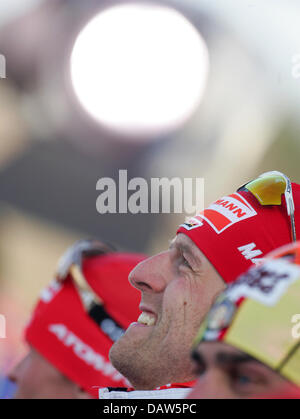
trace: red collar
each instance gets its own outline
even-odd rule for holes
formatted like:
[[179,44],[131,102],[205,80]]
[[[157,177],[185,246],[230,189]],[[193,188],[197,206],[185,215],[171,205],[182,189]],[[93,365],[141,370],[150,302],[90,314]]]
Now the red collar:
[[[163,390],[173,388],[191,388],[195,386],[196,380],[192,381],[183,383],[176,383],[168,384],[161,386],[157,387],[154,389],[152,390]],[[134,388],[130,387],[126,389],[128,392],[136,390]]]

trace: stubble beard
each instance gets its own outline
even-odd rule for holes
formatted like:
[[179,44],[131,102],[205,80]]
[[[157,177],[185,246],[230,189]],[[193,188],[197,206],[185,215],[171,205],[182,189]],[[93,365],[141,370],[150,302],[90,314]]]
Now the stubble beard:
[[123,375],[124,375],[136,390],[151,390],[159,386],[175,382],[179,382],[190,381],[194,379],[189,353],[190,345],[180,345],[180,337],[171,346],[168,337],[167,329],[164,334],[163,331],[151,335],[143,341],[135,341],[125,335],[118,340],[112,347],[110,351],[110,359],[115,368]]

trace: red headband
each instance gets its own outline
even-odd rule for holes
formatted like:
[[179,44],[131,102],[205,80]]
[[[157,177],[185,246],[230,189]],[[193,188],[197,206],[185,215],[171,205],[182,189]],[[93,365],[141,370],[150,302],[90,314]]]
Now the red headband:
[[[204,254],[225,281],[229,283],[233,281],[251,266],[258,263],[267,253],[276,248],[291,242],[291,236],[290,223],[284,198],[281,206],[262,206],[254,196],[248,191],[241,191],[219,199],[198,215],[193,217],[186,223],[180,225],[177,233],[182,233],[188,236]],[[292,183],[292,187],[295,206],[295,216],[296,232],[298,226],[298,235],[300,235],[300,185]]]
[[[123,386],[128,384],[122,376],[114,369],[109,360],[108,354],[113,342],[108,335],[115,333],[111,324],[107,324],[105,333],[86,312],[76,289],[70,276],[62,283],[54,281],[42,293],[31,320],[25,331],[26,340],[40,353],[61,372],[93,396],[97,398],[97,389],[92,386]],[[119,325],[125,329],[132,322],[136,320],[139,314],[139,304],[140,296],[138,291],[129,285],[128,276],[131,270],[140,262],[145,259],[144,255],[120,253],[111,253],[83,260],[83,273],[90,286],[104,303],[104,308]]]

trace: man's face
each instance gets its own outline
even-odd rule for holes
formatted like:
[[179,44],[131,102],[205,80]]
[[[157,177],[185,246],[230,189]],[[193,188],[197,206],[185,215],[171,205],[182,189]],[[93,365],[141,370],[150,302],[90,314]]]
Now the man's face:
[[194,365],[194,372],[198,376],[198,380],[193,390],[189,393],[188,398],[192,399],[221,398],[236,398],[267,397],[272,394],[279,396],[281,395],[294,394],[300,390],[290,383],[273,370],[246,354],[233,347],[221,342],[201,342],[192,354]]
[[31,349],[27,356],[10,372],[9,377],[17,386],[17,391],[14,397],[18,399],[65,398],[90,398],[89,395],[81,390],[78,385],[74,383],[63,375],[44,358],[35,351]]
[[131,324],[120,340],[114,344],[110,352],[110,358],[113,364],[131,383],[137,389],[152,389],[158,386],[173,382],[181,382],[193,380],[192,366],[189,355],[190,347],[202,320],[216,297],[226,287],[222,279],[195,244],[185,234],[178,234],[171,244],[169,249],[142,262],[132,271],[129,277],[131,284],[142,292],[140,308],[142,313],[137,322]]

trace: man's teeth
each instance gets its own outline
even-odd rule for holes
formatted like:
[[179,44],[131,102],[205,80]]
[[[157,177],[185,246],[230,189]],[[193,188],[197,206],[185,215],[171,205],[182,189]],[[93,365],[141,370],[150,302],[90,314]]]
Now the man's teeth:
[[151,326],[155,324],[155,317],[147,313],[143,312],[142,312],[139,317],[137,321],[142,324],[149,326]]

